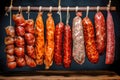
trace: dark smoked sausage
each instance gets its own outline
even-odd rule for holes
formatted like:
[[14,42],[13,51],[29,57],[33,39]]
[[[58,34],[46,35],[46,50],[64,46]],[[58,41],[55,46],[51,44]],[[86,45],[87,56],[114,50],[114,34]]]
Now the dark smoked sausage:
[[112,64],[114,62],[115,50],[115,38],[114,25],[113,19],[111,14],[109,10],[107,13],[107,41],[106,54],[106,59],[105,63],[108,64]]
[[95,38],[94,36],[95,32],[94,34],[94,29],[93,25],[91,21],[88,17],[85,17],[82,22],[83,24],[84,32],[84,36],[85,44],[86,52],[88,59],[91,63],[97,63],[99,59],[99,54],[96,48],[95,41],[94,37]]
[[54,60],[57,66],[58,65],[62,65],[62,45],[63,47],[62,43],[64,43],[62,41],[64,28],[64,24],[61,22],[57,24],[55,30],[55,37],[54,35],[55,41],[55,45],[54,56]]

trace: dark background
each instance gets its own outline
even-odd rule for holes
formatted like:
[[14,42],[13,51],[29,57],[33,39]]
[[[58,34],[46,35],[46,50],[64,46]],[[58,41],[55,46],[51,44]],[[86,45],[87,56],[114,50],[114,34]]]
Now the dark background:
[[[51,70],[83,70],[111,70],[117,72],[119,75],[120,73],[120,41],[120,17],[119,12],[120,14],[119,4],[120,4],[119,0],[112,0],[112,6],[116,6],[117,7],[117,11],[114,12],[110,12],[112,13],[115,26],[116,47],[115,52],[115,60],[113,64],[111,65],[105,65],[105,52],[104,55],[100,56],[100,59],[98,63],[96,64],[92,64],[88,61],[87,56],[85,61],[86,62],[82,65],[77,64],[73,59],[72,62],[70,69],[66,69],[62,66],[56,66],[53,62],[53,64],[50,69]],[[4,52],[5,45],[4,43],[4,39],[6,35],[5,33],[5,29],[4,28],[9,25],[9,20],[10,22],[9,16],[4,16],[5,12],[4,10],[5,6],[9,6],[10,2],[10,0],[2,0],[0,3],[0,72],[20,71],[35,71],[44,70],[44,65],[40,66],[38,66],[35,68],[31,68],[27,66],[21,68],[17,68],[13,70],[9,70],[6,65],[6,54]],[[75,7],[76,6],[106,6],[108,2],[108,0],[61,0],[61,6],[71,6]],[[46,6],[58,6],[58,0],[14,0],[13,5],[14,6]],[[56,25],[59,21],[59,15],[55,12],[53,12],[53,17],[55,21],[55,23]],[[91,12],[90,10],[89,15],[89,17],[92,21],[94,25],[94,16],[96,12],[97,11]],[[72,25],[72,20],[75,16],[75,12],[70,12],[70,18],[69,23],[71,27]],[[30,18],[33,18],[35,21],[37,14],[37,12],[30,12]],[[66,12],[62,12],[62,18],[64,23],[66,23]],[[44,24],[47,17],[47,12],[44,12],[43,16]],[[26,12],[22,12],[26,20],[27,19],[27,15]],[[106,15],[107,15],[106,11],[102,11],[106,20]],[[86,12],[83,12],[83,14],[82,18],[84,18],[86,14]],[[13,14],[17,13],[17,11],[13,11]],[[11,23],[14,25],[14,22]]]

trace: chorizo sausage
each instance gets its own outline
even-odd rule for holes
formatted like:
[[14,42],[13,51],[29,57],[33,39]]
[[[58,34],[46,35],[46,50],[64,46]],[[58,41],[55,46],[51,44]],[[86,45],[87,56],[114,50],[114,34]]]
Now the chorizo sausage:
[[5,41],[4,41],[6,45],[10,45],[14,44],[14,38],[10,36],[6,36],[8,37],[5,37]]
[[13,69],[16,68],[17,65],[16,62],[11,62],[7,63],[7,65],[9,69]]
[[115,50],[115,35],[114,28],[114,24],[113,20],[112,15],[109,10],[107,13],[107,40],[106,53],[106,58],[105,63],[108,64],[112,64],[114,62]]
[[15,45],[18,47],[23,47],[25,44],[24,38],[20,36],[16,36],[15,39]]
[[54,60],[57,66],[58,65],[62,65],[62,45],[63,47],[62,43],[64,43],[62,41],[64,28],[64,24],[61,22],[57,24],[55,30],[55,36],[54,37],[55,41],[55,45],[54,56]]
[[85,52],[84,39],[83,29],[81,15],[82,17],[82,13],[81,12],[77,12],[76,15],[76,16],[73,20],[72,32],[73,44],[73,48],[72,52],[73,50],[72,54],[75,61],[79,64],[83,64],[85,60]]
[[72,32],[69,25],[65,25],[64,32],[64,36],[63,47],[64,51],[62,52],[64,52],[63,56],[63,60],[64,66],[65,68],[69,68],[71,64],[71,60],[72,50]]
[[93,25],[91,21],[88,17],[85,17],[82,22],[84,31],[84,35],[85,45],[86,52],[88,59],[91,63],[97,63],[99,59],[99,54],[96,48],[95,39],[94,40],[95,36],[94,37],[95,32],[94,34],[94,29]]
[[33,34],[29,33],[25,33],[25,40],[27,45],[34,45],[35,43],[35,36]]
[[33,19],[29,19],[25,21],[27,22],[26,23],[25,30],[27,33],[31,33],[34,34],[34,23]]
[[38,65],[42,65],[43,63],[44,51],[45,53],[44,44],[45,46],[44,37],[44,25],[42,17],[42,12],[39,12],[37,17],[36,20],[35,26],[36,24],[35,35],[36,39],[35,46],[36,58],[36,62]]
[[7,26],[5,29],[7,35],[13,37],[15,37],[15,30],[13,26]]
[[16,56],[19,57],[24,57],[24,51],[25,53],[24,48],[25,47],[15,47],[14,51]]
[[25,56],[26,64],[31,67],[36,67],[36,64],[34,60],[30,57],[26,55]]
[[6,53],[10,55],[13,55],[14,53],[14,44],[12,45],[6,45],[5,50]]
[[17,66],[22,67],[26,65],[25,59],[22,57],[16,57],[16,60]]
[[28,55],[33,59],[37,58],[36,57],[35,54],[35,50],[34,46],[31,46],[27,45],[26,47],[26,51],[27,55]]
[[7,54],[7,61],[8,63],[11,62],[15,61],[15,57],[16,56]]
[[18,36],[24,36],[25,32],[25,31],[24,27],[18,26],[15,28],[16,34]]
[[95,22],[96,38],[95,39],[96,43],[96,47],[99,54],[102,54],[104,52],[106,45],[106,34],[105,21],[104,17],[102,13],[102,11],[101,13],[100,11],[96,13],[94,18]]
[[45,50],[45,56],[44,63],[46,67],[44,68],[49,69],[53,62],[54,48],[54,36],[55,26],[54,21],[52,17],[52,13],[48,13],[48,17],[46,21],[46,37]]

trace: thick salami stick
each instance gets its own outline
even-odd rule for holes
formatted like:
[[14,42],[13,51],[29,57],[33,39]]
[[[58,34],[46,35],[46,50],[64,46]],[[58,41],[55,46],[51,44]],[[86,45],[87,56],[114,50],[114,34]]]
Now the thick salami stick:
[[94,28],[91,21],[88,17],[85,17],[82,22],[83,23],[84,33],[85,44],[86,52],[88,59],[91,63],[97,63],[99,59],[99,53],[97,51],[95,43],[95,41],[94,37],[95,39],[94,34]]
[[115,50],[115,38],[114,25],[113,19],[111,14],[109,10],[107,13],[107,41],[106,54],[106,59],[105,63],[108,64],[112,64],[114,62]]
[[54,60],[57,66],[58,65],[62,65],[62,45],[63,47],[62,43],[64,43],[62,41],[64,28],[64,24],[61,22],[57,24],[55,30],[55,45],[54,56]]
[[55,26],[54,21],[52,17],[52,13],[48,13],[48,17],[46,21],[46,37],[45,50],[45,56],[44,63],[46,67],[44,68],[49,69],[53,62],[54,48],[54,36]]
[[45,45],[44,38],[44,25],[42,17],[42,12],[39,12],[37,17],[36,20],[35,27],[36,25],[35,33],[36,39],[35,46],[36,58],[36,62],[38,65],[42,65],[43,64],[44,52],[44,43]]
[[95,37],[96,41],[96,47],[99,54],[103,53],[105,49],[106,45],[106,33],[105,20],[103,15],[100,11],[96,13],[94,18],[95,22],[96,38]]
[[85,60],[85,51],[84,40],[83,29],[81,16],[83,15],[79,12],[75,14],[77,15],[73,20],[72,32],[73,44],[73,50],[72,55],[75,61],[79,64],[83,64]]
[[71,49],[72,45],[71,47],[72,43],[72,33],[69,25],[66,25],[64,31],[64,40],[63,45],[64,53],[63,58],[64,66],[65,68],[69,68],[71,64],[71,60],[72,50]]

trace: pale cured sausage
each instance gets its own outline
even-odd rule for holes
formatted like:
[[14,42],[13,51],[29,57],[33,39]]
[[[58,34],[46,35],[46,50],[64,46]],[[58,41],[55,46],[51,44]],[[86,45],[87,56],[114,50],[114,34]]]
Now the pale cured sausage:
[[84,39],[83,29],[81,16],[82,16],[81,12],[77,12],[76,15],[76,16],[73,20],[72,32],[73,44],[73,50],[72,55],[75,61],[79,64],[83,64],[85,60],[85,52]]

